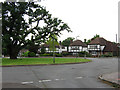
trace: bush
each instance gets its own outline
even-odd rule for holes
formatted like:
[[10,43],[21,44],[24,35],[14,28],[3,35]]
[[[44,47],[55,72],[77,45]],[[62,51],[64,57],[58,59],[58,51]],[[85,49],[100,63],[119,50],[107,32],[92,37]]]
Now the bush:
[[44,54],[40,54],[40,56],[51,56],[51,55],[46,53]]
[[92,55],[88,53],[86,53],[86,57],[92,57]]
[[41,49],[41,53],[44,54],[46,51],[44,47],[42,45]]
[[72,55],[72,53],[64,52],[62,54],[63,56]]
[[22,54],[22,56],[27,57],[28,57],[28,55],[29,51],[25,52]]
[[112,53],[108,53],[106,54],[99,56],[101,57],[113,57],[113,54]]
[[33,52],[29,52],[28,55],[30,57],[36,57],[36,54]]
[[62,54],[55,54],[56,57],[62,57]]
[[85,57],[83,56],[89,57],[93,56],[92,55],[85,51],[81,51],[79,54],[79,57]]

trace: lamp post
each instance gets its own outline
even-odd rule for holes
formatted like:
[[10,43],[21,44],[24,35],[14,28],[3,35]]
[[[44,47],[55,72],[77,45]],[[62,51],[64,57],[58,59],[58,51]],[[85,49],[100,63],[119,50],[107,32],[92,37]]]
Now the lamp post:
[[[76,59],[77,57],[77,45],[76,47]],[[80,37],[78,36],[76,36],[76,41],[77,39],[77,37]]]

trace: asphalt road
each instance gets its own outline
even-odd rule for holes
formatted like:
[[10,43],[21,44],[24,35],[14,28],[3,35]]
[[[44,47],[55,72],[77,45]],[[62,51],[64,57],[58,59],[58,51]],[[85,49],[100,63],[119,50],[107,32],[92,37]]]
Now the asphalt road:
[[28,66],[10,67],[3,67],[2,70],[2,76],[3,88],[112,88],[111,86],[102,82],[98,78],[99,75],[103,74],[110,73],[118,71],[118,58],[89,58],[94,62],[79,64],[75,64],[59,65],[55,65],[37,66]]

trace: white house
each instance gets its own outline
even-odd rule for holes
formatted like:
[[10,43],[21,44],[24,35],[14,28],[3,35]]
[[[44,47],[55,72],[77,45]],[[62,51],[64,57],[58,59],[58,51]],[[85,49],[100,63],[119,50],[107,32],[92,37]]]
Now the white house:
[[[67,47],[60,45],[56,45],[55,47],[55,51],[53,52],[60,53],[61,53],[65,51],[66,52],[67,51]],[[50,49],[48,44],[43,44],[43,46],[42,44],[38,50],[40,52],[41,52],[41,48],[44,47],[46,53],[50,53],[54,51]]]
[[76,54],[82,51],[87,51],[88,53],[87,46],[87,45],[80,40],[76,40],[72,42],[69,47],[69,52],[75,54]]
[[91,41],[88,45],[88,49],[89,53],[93,55],[93,56],[97,56],[102,55],[108,53],[117,54],[117,50],[118,50],[117,44],[116,44],[112,42],[108,41],[101,37],[97,37],[99,38],[96,38],[92,40]]

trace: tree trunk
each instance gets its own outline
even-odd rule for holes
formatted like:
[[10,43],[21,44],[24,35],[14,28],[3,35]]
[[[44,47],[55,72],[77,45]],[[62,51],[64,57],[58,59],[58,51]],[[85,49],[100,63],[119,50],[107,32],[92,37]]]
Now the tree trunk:
[[17,56],[15,54],[11,54],[10,57],[10,59],[17,59]]
[[17,48],[13,48],[15,49],[11,49],[11,51],[9,55],[10,55],[10,59],[17,59],[17,58],[19,51]]
[[67,52],[69,52],[69,46],[67,46]]

